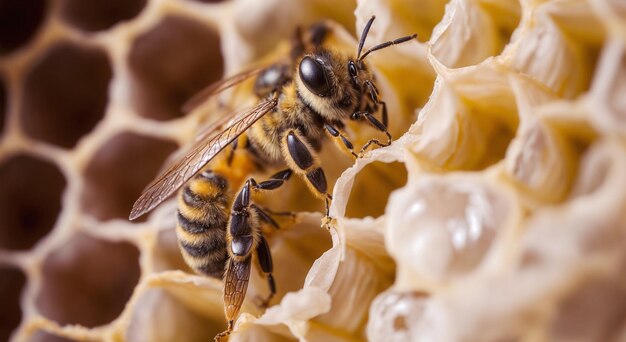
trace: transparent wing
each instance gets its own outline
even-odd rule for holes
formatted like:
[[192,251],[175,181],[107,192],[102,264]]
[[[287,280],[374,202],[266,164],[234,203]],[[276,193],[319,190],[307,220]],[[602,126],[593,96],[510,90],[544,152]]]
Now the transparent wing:
[[204,139],[195,142],[184,156],[168,168],[150,184],[146,188],[140,197],[134,204],[129,217],[132,220],[148,212],[170,196],[191,178],[221,151],[264,115],[278,105],[278,99],[274,98],[264,101],[252,108],[233,116],[230,122],[225,129],[220,130]]
[[186,102],[184,104],[182,108],[183,113],[188,113],[210,97],[218,93],[236,85],[262,72],[268,68],[266,67],[257,67],[259,68],[249,69],[229,77],[216,82],[208,86],[199,92]]

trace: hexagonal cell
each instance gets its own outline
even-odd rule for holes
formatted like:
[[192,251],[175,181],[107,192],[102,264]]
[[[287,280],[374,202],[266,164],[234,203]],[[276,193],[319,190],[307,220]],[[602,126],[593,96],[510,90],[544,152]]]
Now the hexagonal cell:
[[46,259],[43,266],[43,285],[40,292],[36,298],[36,306],[44,316],[54,320],[61,324],[79,324],[89,327],[103,325],[113,320],[121,313],[130,297],[140,276],[139,257],[139,252],[136,247],[126,242],[112,242],[99,240],[83,234],[78,234],[49,255]]
[[2,304],[0,307],[0,341],[8,341],[11,334],[19,324],[21,319],[22,313],[20,306],[20,302],[21,292],[26,282],[26,277],[22,271],[13,267],[0,266],[0,301]]
[[355,182],[351,192],[350,197],[346,211],[346,217],[361,218],[368,216],[377,217],[383,214],[389,197],[390,193],[406,184],[407,178],[407,171],[403,164],[398,162],[390,163],[374,162],[366,166],[357,174]]
[[168,270],[182,270],[193,275],[194,271],[185,263],[178,246],[178,242],[175,231],[174,229],[167,229],[158,233],[157,245],[154,251],[155,256],[154,259],[154,270],[158,272]]
[[439,23],[430,42],[432,48],[431,51],[438,61],[450,68],[459,68],[478,64],[487,58],[499,55],[510,41],[513,32],[518,26],[521,15],[521,8],[517,1],[503,0],[499,1],[475,3],[449,2],[446,8],[446,14]]
[[166,17],[151,31],[137,38],[129,55],[129,62],[134,78],[136,96],[134,105],[140,115],[160,120],[165,120],[180,117],[182,104],[202,88],[220,79],[223,73],[223,62],[220,50],[220,38],[215,30],[201,24],[185,19],[177,17]]
[[115,218],[127,219],[134,202],[139,196],[144,188],[155,176],[168,155],[177,149],[176,143],[131,133],[120,133],[112,138],[97,151],[87,166],[85,176],[86,186],[82,198],[82,203],[84,210],[102,221]]
[[0,55],[7,54],[25,45],[35,34],[41,25],[45,15],[48,5],[46,0],[4,0],[0,2]]
[[226,323],[220,312],[218,317],[210,318],[204,316],[191,310],[181,303],[165,290],[161,289],[151,289],[143,294],[137,303],[137,309],[134,313],[127,331],[126,338],[129,342],[150,341],[160,342],[171,341],[209,341],[218,333],[222,331]]
[[53,228],[61,208],[61,196],[66,184],[65,178],[55,165],[26,155],[16,155],[0,164],[0,223],[0,248],[11,249],[29,249]]
[[146,0],[101,0],[95,1],[65,0],[61,2],[61,14],[64,20],[73,25],[83,30],[90,31],[94,31],[105,30],[122,21],[128,20],[133,18],[139,14],[146,4]]
[[8,102],[5,84],[3,78],[0,74],[0,135],[2,134],[4,127],[5,123],[5,119],[8,106]]
[[108,86],[113,74],[106,53],[100,49],[83,47],[64,42],[52,47],[41,60],[37,63],[26,78],[22,107],[21,120],[23,126],[28,135],[67,148],[72,148],[82,136],[91,131],[98,121],[103,117],[108,99]]

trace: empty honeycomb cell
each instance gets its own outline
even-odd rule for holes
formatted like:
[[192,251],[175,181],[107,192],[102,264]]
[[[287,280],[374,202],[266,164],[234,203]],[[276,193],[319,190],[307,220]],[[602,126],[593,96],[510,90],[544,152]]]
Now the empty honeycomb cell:
[[117,317],[123,310],[140,276],[139,259],[139,250],[128,242],[113,242],[96,239],[83,234],[77,234],[71,239],[61,245],[47,257],[43,265],[43,285],[40,292],[36,298],[36,306],[43,315],[62,324],[78,324],[89,327],[99,326],[108,323]]
[[220,79],[223,72],[223,62],[220,50],[220,38],[214,29],[192,21],[178,17],[166,17],[152,30],[137,38],[130,53],[128,61],[133,72],[136,93],[134,106],[140,115],[160,120],[165,120],[180,117],[183,103],[204,87]]
[[403,164],[398,162],[390,163],[375,162],[366,166],[357,174],[355,182],[351,192],[350,197],[346,211],[346,217],[361,218],[368,216],[377,217],[383,214],[386,206],[389,195],[391,192],[401,187],[406,183],[407,177],[407,171]]
[[21,117],[22,124],[28,135],[67,148],[72,148],[81,137],[92,130],[99,120],[103,117],[108,99],[108,87],[112,76],[112,72],[108,58],[105,52],[98,48],[81,47],[68,43],[60,43],[48,51],[46,55],[37,63],[26,78]]
[[194,271],[190,269],[183,259],[180,251],[178,245],[176,234],[174,229],[169,229],[159,232],[157,241],[157,245],[154,251],[155,256],[154,259],[154,263],[155,271],[174,270],[182,270],[193,275]]
[[157,342],[176,341],[190,341],[206,342],[223,330],[225,323],[220,311],[218,317],[208,318],[191,310],[181,303],[164,289],[152,289],[143,294],[137,304],[143,309],[135,311],[125,338],[130,342],[151,341]]
[[0,341],[8,341],[9,337],[14,329],[17,327],[21,319],[22,314],[20,306],[20,300],[22,288],[24,287],[26,280],[25,276],[22,271],[16,268],[0,266],[0,303],[3,303],[0,306]]
[[382,340],[397,341],[401,341],[412,340],[412,334],[411,330],[415,329],[416,323],[423,314],[424,310],[428,303],[429,298],[429,294],[417,291],[409,292],[402,292],[395,290],[387,290],[378,296],[372,304],[370,314],[379,318],[374,320],[370,319],[368,323],[367,332],[368,340],[378,341]]
[[0,55],[9,53],[19,48],[27,43],[32,38],[39,28],[44,18],[47,7],[47,1],[43,0],[2,0],[0,3]]
[[17,155],[0,163],[0,217],[0,248],[11,249],[29,249],[52,229],[62,207],[61,202],[61,196],[66,184],[64,176],[53,164],[25,155]]
[[94,31],[105,30],[122,21],[128,20],[133,18],[139,14],[146,4],[146,0],[99,0],[95,1],[67,0],[63,0],[61,7],[61,14],[65,20],[81,29],[88,31]]
[[120,133],[112,138],[97,151],[87,167],[85,175],[86,184],[82,199],[82,203],[86,212],[101,220],[106,220],[116,218],[127,219],[134,202],[139,196],[144,188],[156,175],[167,156],[176,150],[177,146],[174,142],[128,133]]
[[0,75],[0,136],[2,136],[3,128],[4,130],[6,112],[8,107],[6,89],[2,78]]

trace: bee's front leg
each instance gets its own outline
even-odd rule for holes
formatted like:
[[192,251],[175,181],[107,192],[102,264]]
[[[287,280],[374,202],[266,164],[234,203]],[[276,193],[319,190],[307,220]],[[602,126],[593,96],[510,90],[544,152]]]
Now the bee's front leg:
[[348,151],[353,157],[358,158],[358,154],[354,151],[354,147],[352,143],[346,135],[342,130],[334,126],[329,124],[325,124],[324,127],[329,134],[333,139],[332,139],[339,148],[344,151]]
[[379,92],[377,88],[371,80],[365,80],[364,85],[368,88],[370,97],[375,104],[382,107],[382,123],[384,127],[388,127],[388,113],[387,109],[386,102],[381,100],[379,96]]
[[375,128],[380,131],[384,133],[387,137],[387,142],[383,143],[376,139],[370,139],[361,149],[359,153],[359,157],[362,157],[366,150],[372,145],[376,145],[380,147],[385,147],[390,145],[392,141],[392,136],[388,131],[385,125],[378,120],[372,113],[365,111],[357,112],[352,114],[352,118],[356,120],[364,118]]
[[386,103],[380,99],[378,90],[371,80],[365,80],[362,85],[367,88],[369,92],[370,99],[376,104],[377,108],[382,107],[382,122],[377,119],[370,111],[360,111],[352,114],[352,120],[360,120],[364,118],[375,128],[386,135],[388,139],[386,143],[382,143],[376,139],[370,139],[361,149],[359,153],[360,158],[372,144],[382,147],[389,146],[392,140],[392,137],[388,130],[388,112]]

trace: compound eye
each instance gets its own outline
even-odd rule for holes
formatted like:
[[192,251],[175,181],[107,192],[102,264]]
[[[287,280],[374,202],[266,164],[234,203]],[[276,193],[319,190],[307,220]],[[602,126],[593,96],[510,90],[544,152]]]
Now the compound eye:
[[320,97],[324,97],[330,89],[330,85],[328,81],[326,70],[322,64],[316,60],[306,55],[301,61],[299,69],[299,75],[307,89]]

